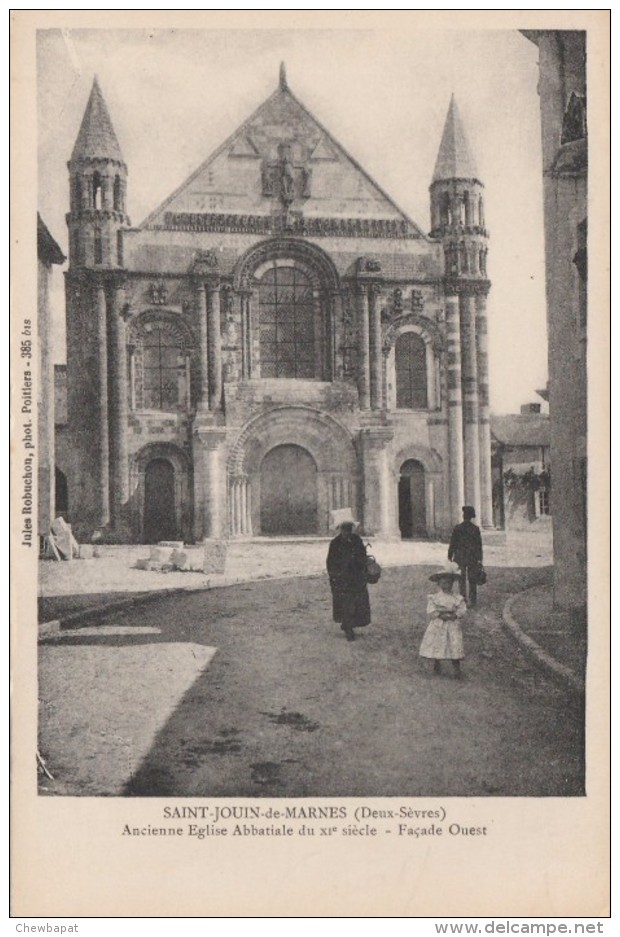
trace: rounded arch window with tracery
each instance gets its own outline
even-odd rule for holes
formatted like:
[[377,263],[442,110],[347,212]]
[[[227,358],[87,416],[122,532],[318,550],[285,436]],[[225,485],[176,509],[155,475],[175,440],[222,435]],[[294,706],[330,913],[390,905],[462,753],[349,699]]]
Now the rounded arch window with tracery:
[[428,405],[428,381],[426,344],[422,336],[412,331],[407,331],[398,336],[395,347],[396,405],[397,409],[426,409]]
[[166,318],[149,317],[135,324],[132,330],[129,359],[133,409],[142,410],[172,411],[185,410],[190,406],[190,375],[191,359],[186,337],[178,326]]
[[313,282],[308,274],[298,265],[275,265],[263,273],[258,284],[260,373],[262,378],[283,378],[316,379],[322,377],[322,344],[320,315],[317,315]]

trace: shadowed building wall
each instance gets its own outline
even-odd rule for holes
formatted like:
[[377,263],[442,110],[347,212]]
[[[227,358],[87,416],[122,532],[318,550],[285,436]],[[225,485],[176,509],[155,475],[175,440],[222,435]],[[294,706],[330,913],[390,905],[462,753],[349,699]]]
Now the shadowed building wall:
[[554,598],[557,605],[584,617],[587,601],[587,190],[586,51],[586,33],[582,31],[525,31],[525,35],[539,47],[539,87],[542,127],[550,418],[551,432],[552,511],[554,542]]

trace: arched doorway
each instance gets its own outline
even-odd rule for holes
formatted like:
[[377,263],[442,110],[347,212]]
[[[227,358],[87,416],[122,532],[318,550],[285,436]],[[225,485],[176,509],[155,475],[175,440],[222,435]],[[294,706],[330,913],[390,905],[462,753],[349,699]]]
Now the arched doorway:
[[401,465],[398,489],[399,519],[399,526],[402,538],[405,539],[427,535],[426,502],[424,468],[418,460],[409,459]]
[[308,451],[300,446],[289,444],[276,446],[267,453],[261,463],[260,476],[260,516],[261,534],[266,535],[315,535],[318,531],[317,492],[317,468],[313,458]]
[[160,458],[154,458],[148,463],[145,470],[144,491],[143,538],[145,543],[156,543],[163,540],[176,540],[178,533],[175,500],[175,473],[173,465],[166,459]]

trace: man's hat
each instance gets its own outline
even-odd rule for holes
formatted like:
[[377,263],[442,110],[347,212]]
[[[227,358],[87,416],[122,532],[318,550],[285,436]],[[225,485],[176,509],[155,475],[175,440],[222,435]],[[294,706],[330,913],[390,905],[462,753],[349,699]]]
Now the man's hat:
[[476,517],[476,513],[474,507],[469,505],[462,506],[462,512],[464,516],[468,518],[472,518]]
[[429,580],[435,582],[445,579],[460,579],[461,573],[458,567],[455,563],[448,563],[442,570],[429,576]]

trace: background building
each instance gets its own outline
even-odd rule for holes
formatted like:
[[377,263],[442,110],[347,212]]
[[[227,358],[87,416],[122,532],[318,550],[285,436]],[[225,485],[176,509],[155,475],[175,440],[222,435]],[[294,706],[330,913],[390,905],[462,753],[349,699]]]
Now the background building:
[[277,535],[326,535],[333,509],[352,507],[367,532],[386,537],[446,535],[466,501],[475,505],[484,526],[492,523],[491,472],[486,331],[487,249],[483,189],[454,98],[450,105],[430,190],[432,231],[425,235],[290,92],[283,68],[277,89],[139,228],[132,228],[127,213],[128,171],[99,85],[95,80],[70,161],[70,267],[66,278],[68,423],[63,450],[72,525],[82,540],[98,529],[117,540],[146,541]]
[[63,264],[66,258],[39,215],[37,216],[38,296],[38,338],[37,345],[39,358],[38,405],[38,507],[37,515],[39,537],[47,536],[55,514],[55,443],[54,420],[54,366],[52,360],[51,319],[49,295],[53,266]]
[[542,413],[539,402],[522,405],[520,414],[492,415],[491,421],[494,525],[499,528],[530,528],[533,523],[542,519],[550,519],[551,473],[550,458],[550,423],[548,414]]
[[554,546],[554,596],[556,605],[585,617],[587,600],[587,181],[586,60],[586,33],[582,31],[524,31],[524,35],[539,47],[539,88],[542,124],[550,415],[551,421],[551,457],[553,469],[552,507]]

